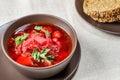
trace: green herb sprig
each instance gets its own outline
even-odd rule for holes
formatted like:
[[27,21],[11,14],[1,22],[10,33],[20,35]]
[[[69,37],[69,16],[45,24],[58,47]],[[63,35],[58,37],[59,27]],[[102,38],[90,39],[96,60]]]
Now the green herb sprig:
[[44,32],[44,33],[48,35],[49,38],[51,35],[49,31],[48,30],[44,30],[42,28],[44,27],[40,26],[35,26],[34,29],[36,30],[40,30]]
[[22,44],[24,40],[28,37],[29,34],[25,33],[23,35],[19,36],[17,36],[14,40],[16,44],[16,48],[19,44]]
[[51,50],[47,48],[45,49],[44,49],[40,52],[36,50],[33,50],[32,53],[32,57],[33,57],[35,61],[36,59],[39,63],[41,58],[43,59],[50,64],[51,64],[51,61],[49,61],[55,58],[55,56],[51,55],[47,56],[46,57],[47,53]]

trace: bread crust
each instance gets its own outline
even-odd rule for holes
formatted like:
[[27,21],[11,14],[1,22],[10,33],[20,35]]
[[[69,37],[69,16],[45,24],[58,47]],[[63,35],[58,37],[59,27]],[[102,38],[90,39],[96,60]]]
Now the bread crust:
[[106,22],[110,22],[108,23],[113,22],[115,22],[120,21],[120,15],[117,16],[119,17],[114,17],[102,18],[98,17],[94,18],[96,17],[91,17],[92,19],[96,21],[105,23]]

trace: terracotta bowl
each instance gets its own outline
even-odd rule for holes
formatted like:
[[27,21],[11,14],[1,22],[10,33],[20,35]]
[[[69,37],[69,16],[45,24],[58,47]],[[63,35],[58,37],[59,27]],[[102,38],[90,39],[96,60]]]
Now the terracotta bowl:
[[[66,21],[58,17],[52,15],[44,14],[35,14],[33,15],[29,15],[16,20],[13,24],[8,27],[4,32],[1,39],[1,43],[2,51],[6,57],[9,62],[19,71],[24,75],[32,78],[47,78],[52,76],[58,73],[64,69],[67,65],[71,59],[71,58],[73,55],[76,48],[77,42],[77,37],[75,31],[71,25]],[[11,58],[8,54],[7,51],[7,43],[8,39],[16,29],[17,29],[23,25],[30,23],[32,22],[48,22],[54,24],[58,26],[67,32],[70,36],[72,40],[72,44],[73,44],[72,50],[69,56],[62,61],[54,65],[47,67],[30,67],[22,65],[16,62],[12,59]]]

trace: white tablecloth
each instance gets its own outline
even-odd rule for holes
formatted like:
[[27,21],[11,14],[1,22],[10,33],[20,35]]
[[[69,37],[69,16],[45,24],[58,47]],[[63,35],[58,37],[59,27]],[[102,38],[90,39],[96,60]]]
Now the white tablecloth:
[[120,80],[120,36],[117,36],[100,31],[93,27],[88,23],[81,18],[77,12],[76,8],[75,7],[75,0],[0,0],[0,25],[23,16],[36,13],[43,13],[55,15],[60,17],[68,21],[73,26],[77,33],[78,39],[81,45],[81,50],[82,50],[81,54],[81,58],[80,65],[75,75],[72,80]]

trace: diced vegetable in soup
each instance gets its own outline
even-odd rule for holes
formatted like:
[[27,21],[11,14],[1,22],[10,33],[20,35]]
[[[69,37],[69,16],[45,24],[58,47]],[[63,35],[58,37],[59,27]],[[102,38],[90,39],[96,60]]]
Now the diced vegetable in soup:
[[17,62],[23,65],[33,67],[45,67],[53,65],[58,63],[65,59],[70,53],[72,48],[72,41],[70,37],[64,30],[53,24],[49,23],[42,23],[36,22],[38,23],[33,23],[27,24],[21,27],[14,32],[10,37],[8,41],[8,52],[11,58]]

